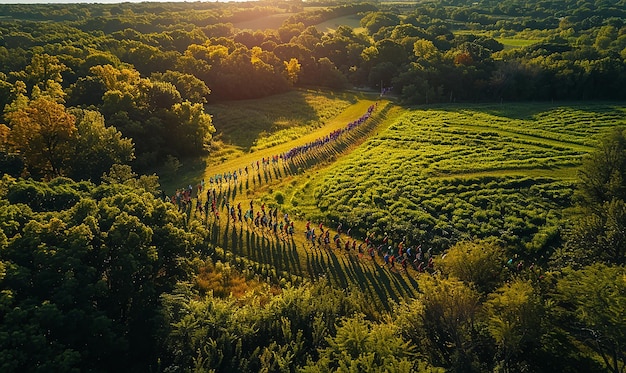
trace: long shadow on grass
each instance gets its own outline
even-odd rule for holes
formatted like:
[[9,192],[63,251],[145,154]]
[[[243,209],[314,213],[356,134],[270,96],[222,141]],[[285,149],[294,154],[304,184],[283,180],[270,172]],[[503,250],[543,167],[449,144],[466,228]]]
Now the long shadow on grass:
[[298,253],[297,249],[297,245],[293,239],[291,241],[283,244],[283,252],[287,257],[292,265],[293,271],[297,273],[298,275],[302,275],[302,270]]
[[356,260],[352,257],[348,257],[346,266],[349,267],[354,276],[354,280],[362,291],[368,294],[368,299],[381,305],[388,310],[391,308],[389,302],[390,297],[397,301],[401,298],[397,296],[397,292],[391,291],[386,291],[380,287],[379,282],[373,274],[365,267],[364,267],[360,261]]
[[[395,293],[391,284],[391,279],[390,275],[391,273],[383,267],[376,267],[376,278],[379,278],[379,283],[383,285],[386,291],[390,298],[397,302],[400,300],[397,294]],[[381,299],[387,299],[382,297],[381,297]]]
[[328,270],[327,272],[329,276],[332,275],[332,279],[336,280],[336,281],[341,287],[346,288],[348,285],[348,279],[337,257],[333,251],[327,251],[327,261],[328,265],[327,266]]
[[[234,106],[230,103],[212,104],[207,111],[211,112],[218,131],[222,133],[224,141],[248,151],[253,147],[263,133],[271,133],[276,124],[277,116],[282,120],[301,122],[305,120],[319,120],[318,113],[311,105],[305,92],[291,91],[287,93],[276,95],[266,99],[243,102],[237,102]],[[277,112],[272,108],[289,107],[289,113],[282,109]],[[321,93],[329,98],[334,99],[330,93]],[[239,129],[245,124],[245,132]]]
[[376,264],[376,266],[374,269],[366,268],[363,270],[363,274],[366,281],[372,287],[374,292],[377,296],[372,296],[372,299],[378,300],[383,307],[387,310],[390,310],[389,297],[394,296],[393,293],[381,285],[381,282],[379,277],[378,272],[382,270],[381,267]]
[[358,288],[363,292],[366,292],[373,296],[371,289],[366,284],[364,275],[362,267],[360,262],[353,257],[348,255],[347,259],[343,260],[345,268],[347,268],[353,283],[355,283]]
[[395,286],[399,291],[400,292],[402,292],[405,297],[415,297],[416,295],[413,288],[409,286],[409,285],[405,280],[405,276],[399,272],[394,272],[396,273],[392,273],[391,279]]
[[327,271],[326,261],[325,263],[323,256],[324,251],[319,251],[315,252],[306,250],[306,257],[307,269],[311,278],[317,279],[323,276]]
[[222,244],[222,248],[232,250],[231,244],[230,246],[229,244],[229,232],[230,226],[228,216],[226,216],[226,224],[224,230]]

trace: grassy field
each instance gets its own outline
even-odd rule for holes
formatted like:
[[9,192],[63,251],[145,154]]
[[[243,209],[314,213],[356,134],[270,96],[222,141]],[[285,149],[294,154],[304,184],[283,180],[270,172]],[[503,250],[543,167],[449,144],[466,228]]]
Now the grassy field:
[[[235,23],[234,27],[243,30],[252,30],[252,31],[272,29],[277,29],[291,16],[295,13],[283,13],[281,14],[275,14],[248,21]],[[361,16],[355,14],[346,16],[334,18],[316,25],[315,26],[320,32],[330,32],[336,30],[339,26],[344,25],[351,27],[356,34],[365,31],[360,25]],[[307,10],[314,11],[317,7],[307,7]]]
[[256,19],[251,20],[242,22],[235,23],[234,26],[235,27],[242,30],[263,31],[267,29],[278,29],[283,23],[287,19],[296,13],[282,13],[280,14],[274,14]]
[[330,91],[298,90],[263,99],[232,102],[208,105],[206,111],[212,115],[214,125],[217,131],[215,136],[220,142],[220,147],[225,148],[230,152],[237,150],[246,153],[267,148],[297,139],[304,133],[318,129],[358,100],[358,96],[350,93],[337,93]]
[[495,237],[511,246],[517,247],[521,254],[547,250],[558,235],[562,209],[570,205],[577,169],[584,154],[590,151],[598,134],[613,126],[626,124],[623,107],[609,104],[578,105],[519,104],[512,105],[433,107],[403,111],[387,128],[369,139],[361,148],[335,164],[323,173],[294,187],[289,200],[298,213],[332,225],[342,224],[351,227],[363,237],[366,231],[374,232],[380,237],[385,231],[398,239],[407,236],[412,245],[422,244],[441,250],[460,240],[476,237]]
[[[543,40],[539,35],[532,35],[525,32],[520,32],[520,33],[513,35],[494,37],[495,40],[503,44],[505,50],[520,48],[535,44]],[[462,29],[460,30],[455,30],[454,33],[457,34],[470,34],[478,36],[492,37],[494,32],[471,30]]]
[[504,45],[505,50],[525,47],[542,41],[539,39],[529,39],[517,38],[501,37],[494,40],[496,40]]
[[342,17],[335,18],[321,23],[314,26],[320,31],[323,32],[330,32],[336,30],[340,26],[344,25],[352,28],[355,34],[365,32],[364,28],[360,26],[360,21],[362,17],[355,14]]
[[313,133],[317,136],[325,135],[324,131],[331,131],[323,128],[335,128],[346,123],[334,120],[342,111],[347,110],[344,117],[339,120],[350,121],[349,115],[358,116],[357,110],[364,110],[361,104],[352,109],[348,108],[362,99],[370,102],[365,93],[338,93],[330,91],[300,90],[256,100],[248,100],[207,105],[206,112],[211,114],[216,128],[209,157],[205,159],[182,159],[180,169],[173,173],[165,166],[155,170],[160,176],[162,187],[169,195],[182,186],[190,184],[195,185],[205,176],[232,170],[245,159],[248,163],[273,154],[272,147],[288,143],[292,144],[281,148],[290,149],[302,136]]
[[[614,126],[626,124],[625,108],[619,104],[593,103],[428,106],[423,108],[403,108],[381,100],[372,119],[332,144],[286,163],[244,173],[238,183],[219,186],[219,202],[248,206],[252,200],[257,212],[262,203],[288,214],[295,220],[296,235],[284,239],[250,225],[226,220],[224,209],[220,220],[189,212],[190,221],[209,227],[218,258],[262,279],[305,279],[329,281],[337,286],[358,288],[381,309],[389,309],[390,303],[417,294],[416,271],[395,272],[342,250],[313,248],[303,235],[306,219],[335,229],[339,222],[354,229],[352,236],[361,242],[368,230],[379,240],[386,232],[394,243],[406,235],[409,245],[422,244],[439,252],[458,241],[479,237],[495,237],[522,255],[531,253],[535,256],[545,255],[558,239],[563,211],[571,202],[577,168],[583,156],[592,149],[599,134]],[[319,138],[361,116],[375,100],[355,94],[305,92],[235,104],[212,105],[221,139],[240,149],[223,158],[208,160],[187,175],[197,183],[201,178],[250,166],[258,160]],[[280,122],[286,120],[300,130],[295,138],[282,131]],[[258,123],[248,134],[240,128],[251,122]],[[277,145],[269,142],[272,132],[281,134]]]

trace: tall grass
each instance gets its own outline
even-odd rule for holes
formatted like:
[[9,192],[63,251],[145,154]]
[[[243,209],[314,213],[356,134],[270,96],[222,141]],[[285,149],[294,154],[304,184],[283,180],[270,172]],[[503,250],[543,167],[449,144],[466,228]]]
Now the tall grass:
[[421,243],[441,250],[458,241],[475,237],[493,237],[521,250],[548,250],[557,240],[563,209],[570,205],[577,169],[583,156],[592,149],[598,135],[608,128],[626,124],[623,106],[602,103],[585,105],[523,104],[508,105],[444,106],[408,110],[388,127],[324,173],[305,183],[294,194],[298,204],[295,209],[301,213],[332,225],[341,223],[364,235],[366,231],[393,234],[397,239],[407,235],[413,245]]

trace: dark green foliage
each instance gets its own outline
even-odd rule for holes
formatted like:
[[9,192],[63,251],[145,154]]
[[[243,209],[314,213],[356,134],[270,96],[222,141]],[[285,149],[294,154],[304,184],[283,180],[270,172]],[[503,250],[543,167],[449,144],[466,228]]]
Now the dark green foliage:
[[562,310],[565,323],[564,327],[571,331],[573,336],[585,346],[596,352],[602,359],[606,370],[615,373],[623,372],[626,367],[626,356],[624,347],[626,343],[626,326],[624,314],[626,305],[626,274],[624,266],[608,266],[597,263],[577,271],[569,270],[564,271],[564,276],[558,280],[556,297]]
[[4,178],[2,186],[8,190],[7,199],[0,204],[0,283],[2,289],[0,307],[0,368],[5,372],[45,370],[77,371],[146,370],[156,365],[157,338],[163,325],[159,312],[159,296],[188,275],[182,260],[201,239],[182,230],[182,218],[164,203],[142,189],[111,185],[106,197],[94,199],[95,185],[87,183],[76,183],[67,179],[56,179],[47,184],[28,181],[14,181]]
[[583,204],[587,206],[599,205],[611,201],[615,199],[626,200],[626,139],[624,136],[624,128],[613,128],[610,133],[603,138],[599,145],[599,149],[585,158],[583,166],[580,171],[580,179],[579,188]]
[[215,369],[219,372],[241,371],[246,372],[289,370],[303,365],[311,358],[317,360],[318,349],[328,346],[327,337],[335,335],[338,321],[345,316],[351,316],[363,308],[362,300],[355,294],[347,294],[323,284],[284,289],[280,295],[272,297],[268,303],[260,303],[261,298],[248,300],[249,304],[239,305],[233,300],[222,300],[212,297],[197,301],[188,290],[180,289],[172,295],[164,296],[166,316],[171,328],[167,341],[168,357],[162,361],[168,369],[192,370],[197,369]]
[[626,152],[623,128],[618,127],[602,138],[597,149],[586,158],[580,171],[580,181],[578,185],[580,214],[574,218],[569,226],[566,246],[556,254],[554,260],[556,265],[577,267],[600,262],[622,265],[626,262],[626,237],[624,233],[626,225]]
[[36,182],[32,180],[21,180],[11,185],[6,197],[11,204],[25,204],[35,211],[55,211],[67,209],[74,205],[85,195],[85,191],[89,188],[90,183],[76,183],[69,179],[57,178],[48,183]]
[[18,177],[22,172],[24,168],[24,163],[22,159],[18,155],[14,154],[9,154],[5,152],[0,151],[0,176],[6,174],[14,177]]

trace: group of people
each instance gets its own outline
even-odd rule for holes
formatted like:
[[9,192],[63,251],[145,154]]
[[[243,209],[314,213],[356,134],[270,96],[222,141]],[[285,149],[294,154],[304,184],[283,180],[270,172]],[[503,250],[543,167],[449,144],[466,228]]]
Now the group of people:
[[362,116],[355,120],[350,122],[343,128],[338,129],[331,132],[325,136],[303,145],[295,147],[279,156],[285,161],[314,149],[318,148],[338,139],[344,134],[352,130],[365,122],[371,115],[376,108],[376,104],[369,106],[366,112]]
[[[414,248],[407,244],[408,241],[406,236],[395,245],[386,233],[380,242],[375,242],[374,233],[367,232],[365,240],[361,242],[351,236],[351,229],[346,230],[344,238],[342,230],[342,225],[340,222],[332,239],[337,250],[342,250],[349,255],[356,255],[360,259],[365,257],[377,264],[376,257],[382,257],[383,261],[383,266],[387,267],[391,270],[406,271],[409,266],[419,272],[432,271],[434,266],[432,249],[423,251],[422,246],[418,245]],[[324,229],[323,222],[317,225],[318,233],[311,222],[307,221],[304,232],[306,241],[311,243],[309,248],[324,248],[331,251],[331,233],[330,229]],[[397,262],[400,267],[395,267]]]
[[[332,131],[327,135],[310,142],[303,145],[294,147],[284,153],[272,155],[252,162],[244,167],[222,173],[217,173],[209,177],[208,182],[211,186],[215,186],[220,187],[224,184],[236,184],[239,179],[255,170],[258,172],[271,166],[276,166],[281,162],[287,162],[297,156],[302,155],[312,150],[320,148],[338,139],[344,134],[351,131],[368,120],[371,116],[376,107],[376,104],[369,106],[366,112],[357,119],[348,123],[345,127]],[[198,186],[198,196],[205,187],[204,178]]]
[[[246,224],[253,229],[259,230],[262,234],[273,233],[276,237],[284,240],[289,237],[293,237],[295,230],[294,223],[287,214],[279,214],[278,207],[266,209],[264,202],[257,211],[252,200],[245,212],[240,202],[231,204],[229,196],[221,188],[222,184],[237,183],[238,179],[254,170],[277,165],[280,161],[285,162],[295,157],[334,141],[365,122],[376,108],[375,103],[359,118],[349,123],[343,128],[331,132],[326,136],[304,145],[295,147],[284,153],[263,158],[243,168],[228,172],[216,174],[210,177],[208,187],[203,179],[197,186],[195,210],[196,216],[213,217],[217,222],[220,218],[220,213],[225,211],[227,222]],[[374,234],[368,233],[362,243],[351,237],[350,229],[343,233],[341,223],[337,227],[335,233],[331,235],[330,229],[324,229],[323,224],[319,223],[317,232],[309,220],[306,224],[304,233],[306,241],[310,244],[309,248],[325,248],[331,251],[331,241],[337,249],[349,254],[355,253],[359,258],[365,257],[375,262],[377,256],[382,258],[384,266],[394,270],[406,270],[410,266],[420,273],[433,269],[433,257],[430,249],[424,252],[419,244],[414,248],[408,245],[406,237],[396,244],[392,244],[387,234],[380,242],[374,242]],[[177,205],[179,210],[190,212],[192,204],[194,188],[190,186],[177,190],[173,196],[165,198]]]

